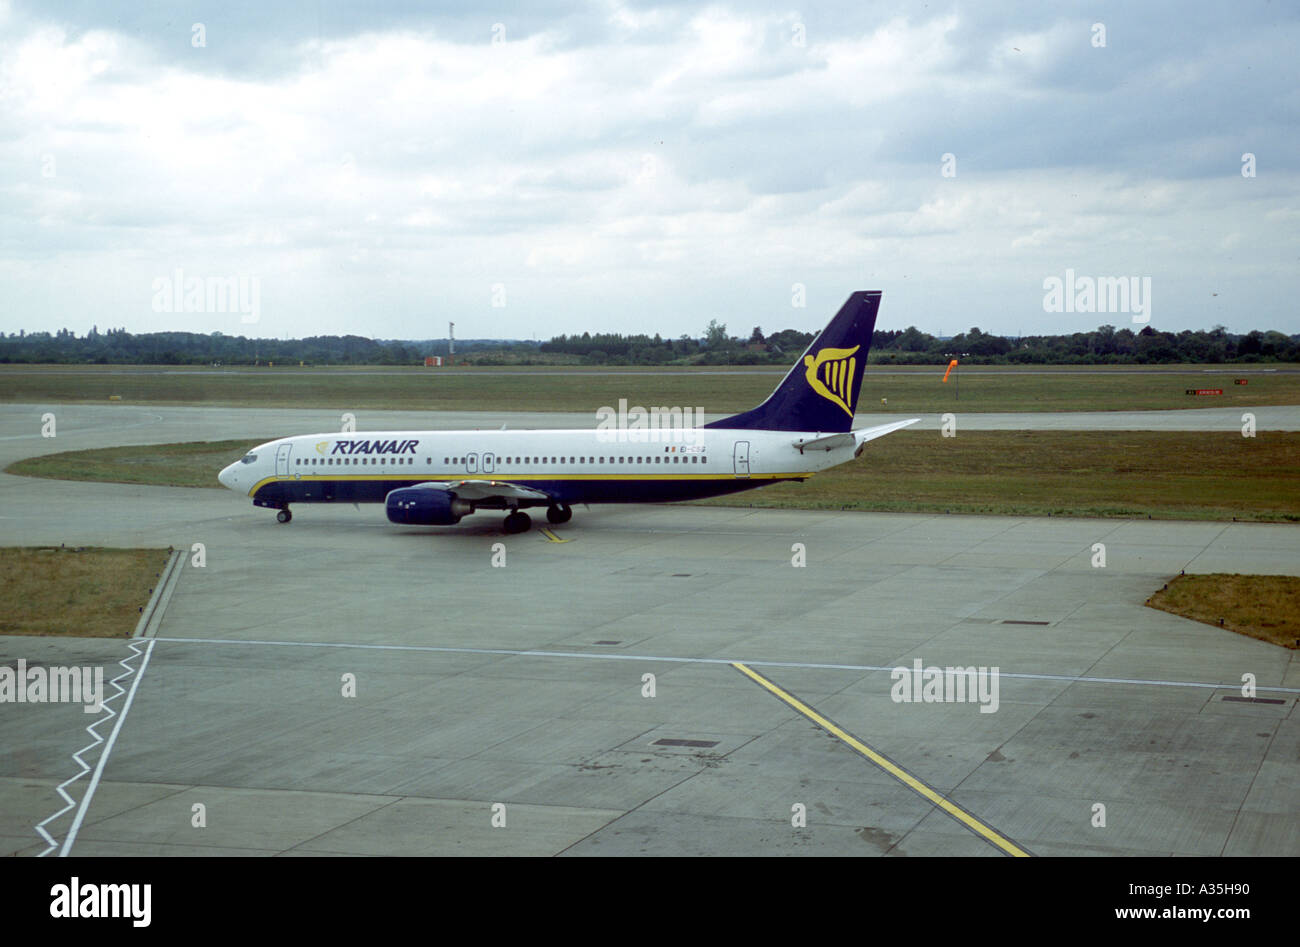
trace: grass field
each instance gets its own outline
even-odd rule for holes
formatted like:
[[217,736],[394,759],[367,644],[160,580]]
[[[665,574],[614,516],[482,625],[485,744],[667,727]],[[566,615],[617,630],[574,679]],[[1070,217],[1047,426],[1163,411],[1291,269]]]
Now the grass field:
[[1146,601],[1148,606],[1295,650],[1300,649],[1300,577],[1228,574],[1178,575]]
[[57,453],[19,460],[5,469],[7,473],[54,479],[145,484],[161,486],[206,487],[221,488],[215,476],[222,468],[243,456],[257,441],[234,440],[214,442],[194,442],[100,449]]
[[167,549],[62,548],[47,547],[23,548],[0,548],[0,600],[6,604],[0,619],[0,634],[45,636],[126,637],[132,633],[170,554]]
[[[1250,439],[1233,432],[969,432],[945,439],[936,432],[904,430],[872,442],[860,459],[817,475],[805,483],[777,484],[727,498],[696,501],[704,504],[787,508],[1004,514],[1300,521],[1300,433],[1263,432]],[[53,454],[15,462],[6,472],[31,476],[217,488],[216,471],[241,456],[253,442],[236,440],[104,449]]]
[[[767,397],[786,369],[554,369],[550,368],[336,369],[263,368],[233,371],[162,368],[0,365],[0,401],[28,403],[99,403],[118,395],[124,403],[305,408],[342,411],[373,410],[508,410],[593,412],[626,397],[630,405],[700,407],[711,414],[747,410]],[[1300,404],[1300,372],[1266,372],[1257,368],[1222,368],[1227,374],[1207,373],[1210,366],[1161,368],[1146,374],[1098,367],[1099,374],[1070,374],[1068,369],[1030,369],[1042,374],[1013,374],[1017,369],[994,367],[962,368],[959,383],[941,384],[943,368],[898,370],[873,365],[866,371],[859,403],[860,414],[945,411],[990,412],[1172,409],[1192,407]],[[1220,396],[1187,396],[1187,388],[1222,388]],[[1234,378],[1247,378],[1248,385],[1234,385]]]
[[858,461],[820,473],[804,484],[780,484],[732,497],[698,502],[742,506],[847,509],[887,511],[1207,519],[1300,520],[1300,433],[1266,432],[1250,439],[1233,432],[969,432],[947,439],[934,432],[904,430],[872,442]]

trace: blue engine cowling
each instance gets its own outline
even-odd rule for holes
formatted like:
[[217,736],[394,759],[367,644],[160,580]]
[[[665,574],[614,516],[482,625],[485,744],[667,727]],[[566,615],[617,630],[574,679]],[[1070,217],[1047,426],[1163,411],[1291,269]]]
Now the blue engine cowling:
[[410,525],[454,525],[466,514],[474,511],[470,503],[454,497],[445,491],[435,488],[408,487],[394,490],[387,494],[385,503],[387,517],[392,523]]

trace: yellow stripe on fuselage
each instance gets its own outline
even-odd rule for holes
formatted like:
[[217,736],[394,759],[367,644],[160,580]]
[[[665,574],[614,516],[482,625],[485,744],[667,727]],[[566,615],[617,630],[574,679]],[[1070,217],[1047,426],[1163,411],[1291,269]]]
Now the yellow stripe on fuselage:
[[481,473],[435,474],[420,476],[410,472],[394,472],[390,474],[298,474],[263,478],[249,490],[248,496],[254,496],[262,487],[275,482],[322,481],[343,482],[404,480],[412,483],[481,480],[507,483],[521,481],[531,482],[610,481],[695,481],[706,480],[729,483],[739,480],[774,480],[809,479],[815,472],[752,473],[747,476],[708,474],[539,474],[534,475]]

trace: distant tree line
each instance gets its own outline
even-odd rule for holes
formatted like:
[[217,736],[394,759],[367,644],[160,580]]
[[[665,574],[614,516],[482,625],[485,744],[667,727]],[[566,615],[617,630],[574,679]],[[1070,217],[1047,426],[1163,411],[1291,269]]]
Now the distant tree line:
[[1289,336],[1273,331],[1232,334],[1220,325],[1208,331],[1163,332],[1146,325],[1136,333],[1131,329],[1104,325],[1091,332],[1010,338],[983,333],[976,327],[949,339],[938,339],[913,327],[900,331],[876,331],[873,341],[872,362],[936,364],[955,357],[969,364],[1144,364],[1175,363],[1300,362],[1300,334]]
[[[82,338],[64,328],[53,335],[47,332],[0,334],[0,363],[156,364],[161,365],[252,365],[269,363],[323,365],[421,365],[427,355],[448,355],[448,340],[387,341],[355,336],[321,336],[286,340],[232,336],[217,332],[209,334],[174,332],[131,334],[120,328],[102,333],[93,328]],[[521,347],[528,351],[535,350],[535,343],[458,339],[455,344],[457,357]]]
[[711,321],[703,338],[699,339],[684,335],[676,339],[664,339],[660,336],[607,334],[560,335],[540,345],[539,352],[579,356],[584,363],[596,365],[632,365],[707,364],[740,365],[783,363],[802,352],[813,339],[814,334],[787,329],[765,338],[758,327],[747,341],[726,336],[725,327],[715,321]]
[[[984,333],[977,327],[950,338],[937,337],[913,328],[875,331],[869,361],[890,364],[942,364],[955,357],[967,364],[1112,364],[1300,362],[1300,336],[1265,330],[1233,335],[1220,325],[1208,331],[1163,332],[1147,326],[1138,331],[1106,325],[1091,332],[1011,338]],[[178,332],[131,334],[120,328],[101,333],[94,327],[82,338],[64,328],[56,333],[0,333],[0,363],[220,365],[290,364],[331,365],[418,365],[429,355],[448,355],[448,340],[384,341],[352,335],[283,340]],[[557,336],[544,343],[516,340],[456,340],[456,359],[481,364],[692,365],[787,365],[809,345],[814,335],[789,328],[766,336],[758,326],[745,338],[732,337],[716,320],[710,322],[702,338],[665,339],[660,335],[603,333]]]
[[[1290,336],[1274,331],[1233,334],[1220,325],[1209,331],[1162,332],[1147,325],[1138,331],[1106,325],[1091,332],[1012,338],[983,333],[977,326],[954,337],[940,338],[910,327],[904,330],[876,330],[869,359],[873,363],[916,364],[943,364],[955,357],[967,364],[1116,364],[1200,363],[1300,361],[1300,334]],[[714,320],[702,339],[663,340],[660,336],[605,334],[560,335],[541,345],[541,352],[572,354],[591,364],[787,364],[807,347],[814,335],[789,329],[766,336],[756,326],[747,338],[732,337]]]

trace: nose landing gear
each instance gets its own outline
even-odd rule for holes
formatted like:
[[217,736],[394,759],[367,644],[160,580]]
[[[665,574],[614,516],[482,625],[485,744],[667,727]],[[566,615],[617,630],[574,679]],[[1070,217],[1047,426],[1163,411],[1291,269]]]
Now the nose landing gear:
[[292,514],[288,507],[283,507],[277,513],[277,521],[282,524],[286,524],[290,522],[292,518]]

